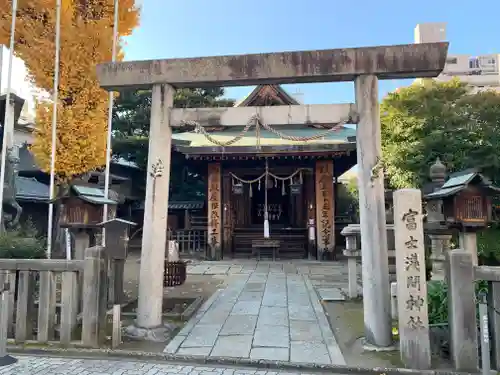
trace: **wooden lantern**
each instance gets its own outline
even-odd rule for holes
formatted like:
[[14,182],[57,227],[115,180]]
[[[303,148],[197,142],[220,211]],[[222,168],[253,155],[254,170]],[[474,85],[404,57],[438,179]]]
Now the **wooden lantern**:
[[425,198],[431,207],[438,207],[442,210],[442,214],[432,212],[435,217],[441,216],[447,226],[462,229],[478,229],[486,227],[491,220],[491,197],[496,195],[500,192],[499,188],[493,186],[489,180],[478,172],[472,171],[465,171],[452,174],[447,182],[439,189],[425,196]]
[[298,183],[293,183],[291,184],[290,185],[290,194],[293,195],[301,195],[302,185]]
[[102,222],[105,205],[108,207],[108,220],[116,218],[116,212],[117,202],[113,200],[105,198],[103,190],[97,187],[91,186],[75,185],[70,188],[69,196],[63,198],[63,202],[61,216],[61,225],[64,227],[97,227]]
[[242,183],[238,181],[238,182],[233,183],[232,187],[232,191],[234,195],[243,195],[244,191],[244,187]]

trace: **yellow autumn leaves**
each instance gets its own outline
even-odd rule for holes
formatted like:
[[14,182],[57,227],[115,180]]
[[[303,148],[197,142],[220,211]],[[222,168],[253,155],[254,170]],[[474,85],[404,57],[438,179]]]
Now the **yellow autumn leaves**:
[[[114,8],[114,0],[62,0],[60,47],[59,99],[58,108],[56,162],[56,174],[59,180],[68,180],[75,176],[100,168],[105,164],[107,124],[108,94],[99,87],[95,68],[97,64],[111,60]],[[24,60],[32,80],[36,86],[52,93],[53,89],[55,47],[55,27],[56,21],[55,0],[18,0],[15,40],[15,54]],[[45,172],[50,168],[51,149],[52,104],[47,102],[37,104],[35,140],[32,149],[38,164]],[[135,5],[135,0],[119,0],[119,36],[127,36],[138,25],[139,11]],[[8,44],[11,20],[11,0],[0,0],[0,9],[7,9],[0,17],[0,43]]]

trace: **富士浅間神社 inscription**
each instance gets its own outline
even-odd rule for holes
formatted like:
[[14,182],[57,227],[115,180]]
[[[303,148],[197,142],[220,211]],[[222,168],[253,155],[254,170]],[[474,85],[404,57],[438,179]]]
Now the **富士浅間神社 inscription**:
[[221,168],[219,163],[208,164],[208,242],[212,252],[211,256],[216,257],[221,244],[222,219],[221,216]]
[[430,368],[430,347],[428,321],[427,293],[425,261],[422,206],[421,193],[418,189],[404,189],[394,192],[394,228],[396,255],[397,291],[399,323],[400,349],[402,361],[408,367],[418,369],[425,369]]

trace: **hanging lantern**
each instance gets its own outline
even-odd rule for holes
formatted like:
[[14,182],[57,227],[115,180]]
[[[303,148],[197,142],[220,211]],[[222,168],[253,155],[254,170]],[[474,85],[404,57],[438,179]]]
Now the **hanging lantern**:
[[234,195],[243,195],[244,191],[244,189],[243,184],[239,181],[237,181],[233,183],[232,187],[232,191]]
[[293,195],[300,195],[301,193],[302,188],[302,184],[300,182],[294,181],[292,179],[290,186],[290,194]]
[[271,176],[268,175],[266,178],[267,178],[267,182],[266,186],[268,190],[274,188],[275,181],[273,180]]

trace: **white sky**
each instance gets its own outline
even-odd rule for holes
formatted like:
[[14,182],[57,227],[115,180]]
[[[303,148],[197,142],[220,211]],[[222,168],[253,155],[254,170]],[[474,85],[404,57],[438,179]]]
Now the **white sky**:
[[[30,115],[34,115],[35,99],[39,92],[29,81],[27,77],[27,71],[24,63],[21,59],[14,56],[13,61],[13,70],[11,84],[12,92],[26,100],[26,104],[25,105]],[[7,89],[9,68],[9,49],[4,46],[0,46],[1,50],[0,57],[1,62],[0,71],[0,93],[5,94]]]

